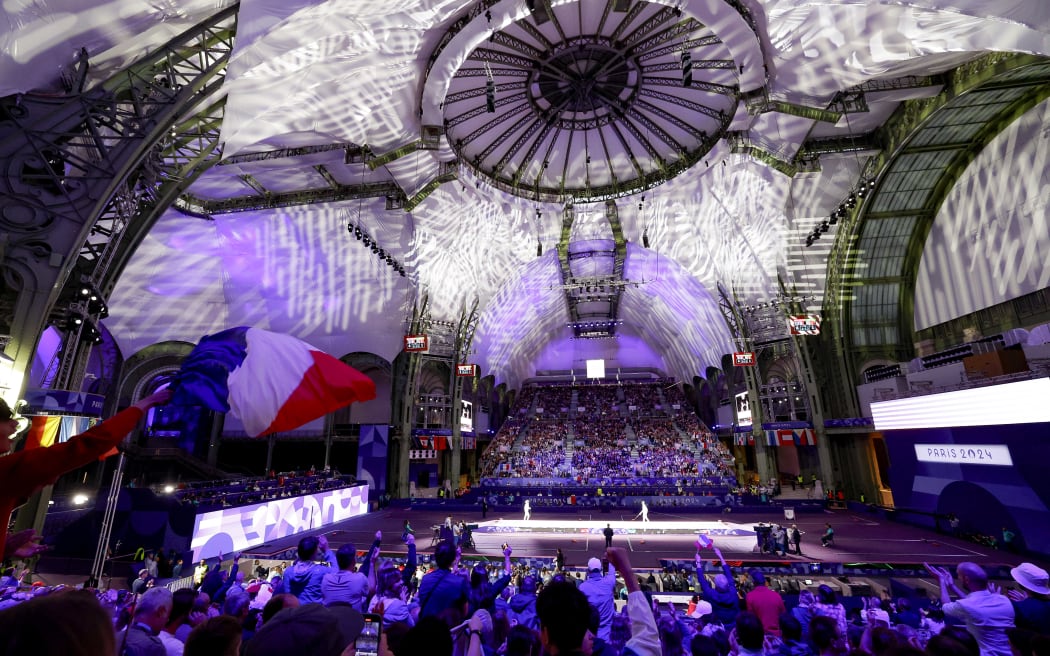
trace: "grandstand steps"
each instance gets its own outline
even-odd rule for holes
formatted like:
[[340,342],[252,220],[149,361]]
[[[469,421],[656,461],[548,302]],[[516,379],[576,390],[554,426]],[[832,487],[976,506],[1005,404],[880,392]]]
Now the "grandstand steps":
[[564,456],[563,466],[565,470],[571,472],[572,470],[572,462],[574,450],[575,438],[575,433],[570,423],[567,428],[567,434],[564,445]]
[[236,478],[244,474],[233,473],[211,465],[178,447],[145,447],[130,443],[122,446],[130,460],[129,469],[141,469],[148,468],[148,463],[157,464],[163,466],[171,464],[178,466],[191,473],[187,478],[199,477],[205,480],[216,480]]

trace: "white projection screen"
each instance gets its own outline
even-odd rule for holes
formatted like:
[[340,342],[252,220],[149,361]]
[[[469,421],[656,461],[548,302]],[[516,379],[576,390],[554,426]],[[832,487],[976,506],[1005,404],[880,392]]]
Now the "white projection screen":
[[604,359],[586,360],[587,378],[590,379],[605,379],[605,363]]

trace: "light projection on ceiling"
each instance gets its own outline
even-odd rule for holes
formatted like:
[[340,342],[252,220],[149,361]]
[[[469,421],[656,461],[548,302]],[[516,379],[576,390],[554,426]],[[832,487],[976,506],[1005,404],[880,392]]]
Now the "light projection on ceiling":
[[1045,102],[1031,110],[992,141],[967,168],[943,203],[927,239],[916,282],[915,329],[920,330],[1050,286],[1050,232],[1047,228],[1047,213],[1050,194],[1050,102]]
[[[738,89],[738,64],[717,33],[678,5],[638,2],[612,10],[605,0],[581,0],[576,3],[551,3],[506,22],[489,11],[455,23],[430,59],[426,95],[444,87],[441,122],[424,110],[424,124],[440,125],[461,162],[503,190],[537,200],[586,202],[627,195],[654,186],[694,164],[716,144],[733,117]],[[460,61],[454,75],[448,77],[449,66]],[[487,34],[485,40],[476,43],[477,34]]]
[[[346,0],[275,2],[240,2],[236,47],[225,80],[224,156],[296,147],[353,144],[384,154],[421,140],[424,126],[441,126],[467,111],[483,110],[442,132],[434,148],[395,159],[373,170],[341,161],[338,153],[213,167],[188,191],[191,195],[220,200],[250,193],[245,175],[274,192],[323,185],[319,165],[341,184],[393,183],[411,197],[458,157],[457,180],[440,185],[409,211],[387,210],[382,199],[219,215],[208,221],[167,212],[131,260],[110,299],[111,315],[105,322],[126,355],[160,340],[187,340],[241,323],[290,332],[334,354],[362,351],[395,358],[411,304],[427,293],[436,319],[453,319],[476,297],[483,311],[476,342],[483,374],[512,382],[531,375],[537,357],[567,352],[566,308],[554,250],[561,237],[562,203],[507,192],[516,184],[582,190],[648,176],[659,159],[672,163],[698,151],[700,141],[680,121],[713,135],[724,111],[733,140],[722,139],[667,183],[616,200],[628,252],[625,278],[649,282],[625,289],[618,313],[623,323],[618,349],[656,357],[672,376],[690,377],[732,349],[710,291],[721,281],[745,302],[766,300],[782,279],[799,294],[820,299],[830,235],[804,252],[803,239],[853,188],[871,152],[821,155],[819,169],[788,176],[738,146],[757,143],[771,158],[789,159],[808,139],[869,133],[896,110],[905,93],[868,93],[867,108],[834,124],[760,109],[754,95],[825,109],[836,93],[855,84],[910,74],[930,75],[991,49],[1050,54],[1050,13],[1044,0],[998,3],[952,0],[919,0],[903,3],[777,0],[750,2],[752,24],[723,0],[638,1],[635,18],[614,10],[598,29],[607,1],[552,0],[553,20],[539,21],[521,0],[489,2],[491,24],[478,0]],[[90,50],[89,86],[229,2],[144,3],[116,0],[89,9],[72,0],[18,6],[0,15],[0,94],[37,89],[54,92],[73,37]],[[978,214],[993,207],[1003,233],[1047,252],[1021,224],[1041,216],[1035,205],[1011,215],[993,202],[995,185],[974,177],[947,201],[956,214]],[[947,245],[932,254],[926,291],[937,313],[920,320],[928,323],[989,301],[999,290],[973,290],[974,300],[940,297],[953,258],[964,257]],[[678,7],[686,30],[636,55],[618,47],[608,52],[598,35],[635,35],[646,21]],[[1035,198],[1046,180],[1024,177],[1046,165],[1035,151],[998,147],[987,161],[1025,161],[1001,179],[1023,180]],[[1002,293],[1008,295],[1045,282],[1045,266],[1019,247],[988,267],[1029,266]],[[406,267],[402,279],[344,230],[350,215]],[[745,99],[682,87],[681,44],[690,39],[694,80],[739,87]],[[578,202],[572,242],[611,239],[599,209],[591,218]],[[512,107],[514,94],[525,94],[522,127],[465,138]],[[543,111],[556,122],[605,122],[589,135],[541,126],[506,158]],[[676,78],[680,86],[657,89],[697,105],[648,96],[645,76]],[[461,71],[492,68],[498,112],[485,111],[487,76]],[[569,37],[591,35],[578,62],[573,62],[557,26]],[[513,66],[511,55],[547,63],[542,75]],[[594,69],[600,52],[610,53],[608,74]],[[608,257],[574,268],[604,272]],[[499,53],[507,64],[479,57],[483,49]],[[647,112],[654,125],[646,128],[631,112]],[[667,22],[633,44],[667,33]],[[657,128],[685,148],[680,152],[658,134]],[[1043,135],[1033,133],[1026,148],[1036,149]],[[446,104],[452,94],[477,94]],[[535,55],[545,38],[554,47]]]

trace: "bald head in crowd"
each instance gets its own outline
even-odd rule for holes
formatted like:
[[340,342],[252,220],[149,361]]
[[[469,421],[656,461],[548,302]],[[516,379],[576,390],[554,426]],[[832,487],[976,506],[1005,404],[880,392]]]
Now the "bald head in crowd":
[[986,589],[988,584],[988,576],[984,569],[972,562],[962,562],[957,567],[957,574],[964,588],[970,592],[979,591]]

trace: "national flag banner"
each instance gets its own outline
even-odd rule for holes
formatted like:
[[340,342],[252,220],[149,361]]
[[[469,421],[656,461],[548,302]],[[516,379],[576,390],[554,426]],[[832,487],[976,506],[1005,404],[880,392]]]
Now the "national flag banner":
[[777,431],[769,430],[764,431],[766,439],[766,445],[771,446],[777,446],[779,442],[778,441]]
[[788,429],[780,429],[776,430],[777,440],[777,444],[780,446],[795,446],[796,442],[796,438],[794,430]]
[[462,448],[466,450],[471,450],[476,449],[476,436],[462,436]]
[[448,437],[443,435],[438,435],[433,438],[434,449],[441,450],[448,450]]
[[734,445],[747,445],[747,439],[748,435],[745,433],[734,433]]
[[86,431],[92,426],[93,418],[85,417],[50,415],[38,415],[30,418],[30,422],[25,439],[24,449],[45,448],[68,441],[77,435]]
[[238,327],[203,337],[184,362],[173,384],[175,391],[172,404],[184,406],[203,406],[217,412],[228,412],[239,419],[250,436],[259,436],[294,429],[349,404],[375,399],[375,383],[365,375],[334,357],[294,337],[254,328]]
[[497,467],[497,472],[504,472],[509,473],[512,471],[510,463],[500,463]]
[[427,436],[416,436],[415,439],[418,439],[419,445],[422,449],[434,449],[434,438]]
[[805,428],[803,429],[798,429],[795,433],[795,444],[801,446],[815,446],[816,444],[815,430],[811,428]]

